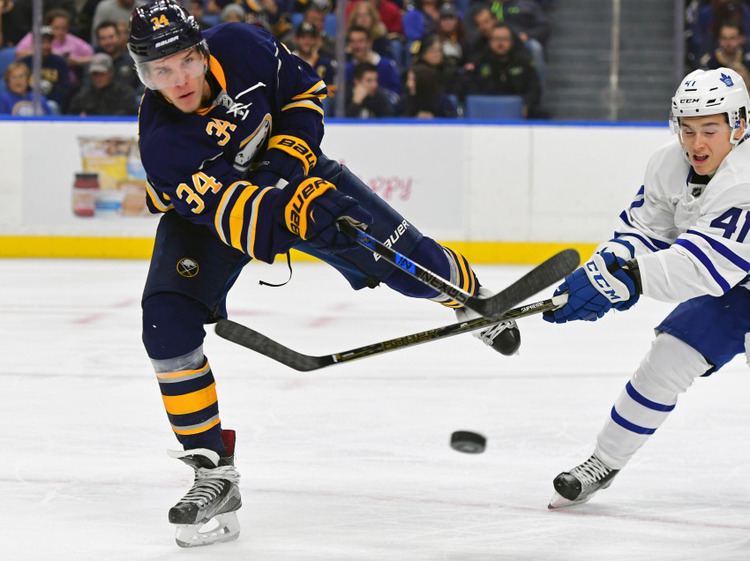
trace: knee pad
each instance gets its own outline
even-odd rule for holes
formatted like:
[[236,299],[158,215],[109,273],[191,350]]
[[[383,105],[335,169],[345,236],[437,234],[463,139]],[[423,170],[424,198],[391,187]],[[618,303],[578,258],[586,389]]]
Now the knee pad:
[[210,311],[201,303],[181,294],[175,293],[155,293],[142,302],[143,317],[142,340],[149,357],[154,360],[164,360],[185,355],[202,346],[205,333],[203,326],[209,319]]
[[652,399],[659,402],[671,403],[676,395],[685,391],[692,383],[694,379],[701,376],[710,370],[712,366],[700,353],[688,344],[673,336],[666,333],[661,333],[655,339],[650,350],[644,358],[632,380],[633,384],[637,390]]

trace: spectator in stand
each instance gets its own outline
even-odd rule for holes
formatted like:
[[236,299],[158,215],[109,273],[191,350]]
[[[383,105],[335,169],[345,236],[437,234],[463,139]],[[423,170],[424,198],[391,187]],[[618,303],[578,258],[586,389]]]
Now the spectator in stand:
[[705,53],[710,52],[716,48],[719,29],[724,23],[734,23],[740,26],[744,36],[748,36],[750,32],[750,7],[741,0],[713,0],[710,4],[703,6],[699,9],[697,17],[692,25],[691,44],[690,51],[696,61]]
[[315,26],[308,22],[302,21],[295,31],[295,50],[292,52],[310,65],[327,85],[330,92],[335,89],[335,80],[336,62],[329,57],[320,53],[320,49],[322,42],[319,32]]
[[473,63],[473,70],[467,94],[490,95],[520,95],[524,101],[524,116],[531,118],[543,117],[540,110],[541,90],[538,76],[528,53],[517,36],[507,24],[498,24],[492,29],[487,47]]
[[413,65],[407,73],[406,86],[407,97],[405,113],[409,116],[420,118],[451,117],[457,117],[456,106],[447,94],[446,85],[452,83],[455,77],[446,73],[443,63],[443,49],[440,39],[435,35],[424,37],[420,44],[420,49]]
[[[6,69],[3,77],[6,88],[5,91],[0,91],[0,114],[8,114],[18,116],[34,116],[33,98],[30,85],[30,70],[23,62],[12,62]],[[44,114],[50,114],[51,110],[47,102],[46,97],[41,96],[41,107]]]
[[[44,25],[41,29],[42,40],[41,45],[42,56],[40,74],[40,91],[47,97],[52,113],[62,113],[66,107],[71,94],[70,70],[64,58],[52,53],[52,44],[54,36],[51,27]],[[28,67],[30,72],[33,66],[33,56],[27,56],[20,60]]]
[[[129,86],[136,91],[140,91],[142,86],[135,70],[134,62],[124,42],[118,26],[115,22],[106,21],[99,24],[95,30],[96,42],[98,46],[97,51],[108,54],[111,58],[113,63],[114,80]],[[127,40],[127,34],[124,39]]]
[[725,67],[733,69],[742,77],[746,84],[750,83],[750,53],[744,52],[745,37],[740,26],[734,23],[728,23],[721,26],[719,30],[718,41],[718,46],[713,52],[707,53],[703,56],[700,62],[703,69],[716,69],[721,67]]
[[356,65],[354,69],[354,77],[353,86],[348,96],[346,107],[346,116],[353,118],[376,118],[391,117],[395,115],[395,105],[392,101],[389,92],[380,87],[378,83],[378,69],[371,63],[363,62]]
[[[85,41],[69,32],[70,28],[71,17],[67,11],[59,9],[53,9],[45,14],[45,25],[50,26],[54,36],[52,43],[52,52],[66,59],[68,66],[75,69],[89,63],[93,54],[93,48]],[[32,36],[30,31],[16,46],[16,58],[21,59],[31,55],[33,51]]]
[[434,34],[437,28],[439,17],[439,0],[415,0],[415,2],[409,6],[402,18],[404,33],[408,48],[415,41],[419,41],[425,36]]
[[539,4],[532,0],[492,0],[489,6],[497,21],[509,25],[525,43],[532,39],[544,47],[549,37],[549,24],[546,14]]
[[[205,19],[206,13],[204,3],[202,0],[189,0],[189,7],[190,13],[198,23],[201,30],[205,30],[211,27],[212,23],[211,23]],[[127,34],[126,39],[127,41]]]
[[351,85],[355,66],[362,63],[370,63],[376,67],[378,74],[378,86],[399,96],[401,92],[401,83],[397,66],[392,59],[379,55],[372,50],[372,42],[368,30],[359,26],[354,26],[347,32],[347,44],[351,60],[347,64],[346,73],[347,83]]
[[[135,7],[144,4],[146,0],[102,0],[96,7],[93,18],[92,25],[94,31],[98,28],[99,24],[106,21],[118,24],[124,24],[124,28],[127,32],[131,13]],[[92,42],[95,42],[96,37],[92,35]]]
[[305,11],[303,21],[314,25],[319,32],[322,42],[320,53],[331,58],[335,58],[335,38],[329,37],[325,32],[325,19],[328,13],[327,4],[312,1]]
[[464,64],[465,60],[464,53],[465,53],[464,32],[462,20],[454,4],[450,2],[445,2],[440,6],[437,34],[441,40],[443,51],[443,65],[453,73],[457,73],[459,68]]
[[242,22],[246,22],[246,13],[243,7],[238,4],[233,3],[231,4],[227,4],[221,11],[221,23]]
[[89,66],[90,84],[86,85],[72,100],[67,113],[84,116],[93,115],[135,115],[137,111],[136,102],[136,92],[126,84],[115,82],[112,57],[105,53],[98,53],[93,57]]
[[387,35],[387,30],[373,4],[369,0],[364,0],[355,3],[350,11],[347,23],[347,30],[356,25],[367,29],[372,39],[372,47],[374,51],[383,56],[394,58]]
[[[398,5],[390,0],[372,0],[388,33],[390,34],[403,35],[402,12]],[[346,15],[347,21],[351,11],[356,3],[362,1],[370,1],[368,0],[350,0],[346,8]]]
[[[524,48],[530,53],[541,82],[544,72],[544,55],[542,43],[530,35],[528,31],[521,28],[521,23],[526,19],[519,17],[510,17],[516,13],[517,6],[510,0],[503,3],[496,0],[492,5],[480,4],[473,12],[472,19],[478,35],[469,51],[467,58],[471,59],[480,56],[487,48],[492,31],[498,22],[507,24],[516,32],[521,41]],[[498,19],[499,13],[505,21]],[[509,18],[515,23],[508,23]],[[546,20],[542,28],[546,28]],[[538,29],[533,32],[538,33]]]

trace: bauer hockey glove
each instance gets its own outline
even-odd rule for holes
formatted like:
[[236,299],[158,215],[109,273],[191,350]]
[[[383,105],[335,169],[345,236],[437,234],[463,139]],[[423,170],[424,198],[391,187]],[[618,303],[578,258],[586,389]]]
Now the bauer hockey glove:
[[553,294],[568,293],[568,301],[563,307],[543,314],[543,320],[554,323],[563,323],[575,320],[595,321],[600,318],[613,307],[621,311],[627,309],[636,303],[639,298],[639,276],[636,270],[629,270],[631,264],[607,250],[600,253],[595,253],[589,261],[569,275]]
[[371,224],[373,220],[371,214],[354,199],[339,192],[332,183],[317,177],[306,177],[297,184],[292,183],[285,188],[290,190],[290,197],[284,208],[284,221],[289,230],[304,240],[309,240],[314,247],[332,251],[339,251],[355,247],[356,243],[350,237],[339,231],[335,222],[341,219],[345,219],[355,226],[362,227]]

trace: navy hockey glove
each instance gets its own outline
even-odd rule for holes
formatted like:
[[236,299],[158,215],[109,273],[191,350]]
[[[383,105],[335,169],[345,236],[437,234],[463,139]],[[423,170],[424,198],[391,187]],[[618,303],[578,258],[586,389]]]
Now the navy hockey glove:
[[561,308],[543,314],[543,320],[554,323],[563,323],[574,320],[594,321],[600,318],[613,307],[619,310],[626,310],[636,303],[640,295],[638,287],[639,281],[637,271],[629,271],[625,260],[608,251],[603,251],[592,256],[591,260],[569,275],[553,294],[568,293],[568,302]]
[[356,242],[338,230],[336,223],[339,219],[345,219],[355,226],[361,227],[371,224],[373,220],[371,214],[354,199],[339,192],[332,183],[317,177],[309,177],[302,180],[298,185],[291,184],[285,188],[293,191],[284,209],[284,221],[289,230],[304,240],[310,240],[315,247],[328,250],[339,251],[356,247]]

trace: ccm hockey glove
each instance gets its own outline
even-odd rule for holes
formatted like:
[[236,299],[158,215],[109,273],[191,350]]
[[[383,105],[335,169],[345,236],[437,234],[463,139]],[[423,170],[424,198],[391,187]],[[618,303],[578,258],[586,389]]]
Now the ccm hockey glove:
[[290,197],[284,208],[284,219],[287,229],[304,240],[309,240],[314,247],[328,250],[339,251],[355,247],[356,243],[346,235],[340,232],[335,223],[340,219],[345,219],[355,226],[362,227],[371,224],[373,220],[371,214],[354,199],[339,192],[333,184],[323,179],[315,177],[306,177],[297,184],[292,183],[284,189],[290,191]]
[[631,265],[623,259],[606,250],[599,253],[595,253],[589,261],[568,276],[556,290],[554,294],[568,293],[568,301],[562,308],[543,314],[543,320],[554,323],[563,323],[575,320],[595,321],[600,318],[613,307],[621,311],[627,309],[636,303],[639,298],[639,276],[637,270],[630,270]]

